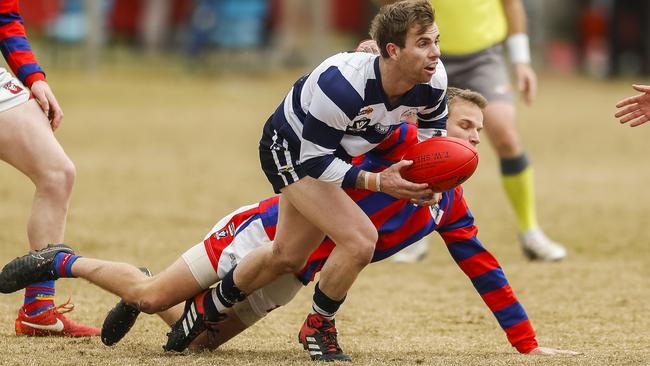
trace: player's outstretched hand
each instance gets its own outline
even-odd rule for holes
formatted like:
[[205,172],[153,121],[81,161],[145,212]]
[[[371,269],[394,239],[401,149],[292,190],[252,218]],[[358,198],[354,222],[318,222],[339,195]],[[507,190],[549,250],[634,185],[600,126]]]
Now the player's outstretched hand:
[[615,114],[615,118],[619,118],[619,123],[624,124],[629,122],[630,127],[635,127],[650,121],[650,86],[644,85],[633,85],[634,90],[643,93],[635,96],[626,98],[618,102],[616,106],[620,110]]
[[532,104],[536,96],[537,90],[537,78],[535,73],[531,66],[531,65],[523,63],[517,63],[513,65],[516,77],[518,89],[524,100],[528,105]]
[[414,200],[423,200],[424,205],[430,205],[436,203],[425,204],[433,200],[434,193],[429,187],[426,183],[414,183],[404,179],[401,175],[400,170],[412,164],[413,162],[409,160],[402,160],[392,165],[388,168],[381,172],[381,191],[397,198],[406,198]]
[[39,80],[32,84],[30,89],[35,99],[47,117],[53,130],[56,130],[59,126],[63,117],[63,112],[57,100],[47,82]]
[[551,356],[560,355],[580,355],[580,353],[575,351],[567,350],[557,349],[546,347],[538,347],[526,354],[531,355]]

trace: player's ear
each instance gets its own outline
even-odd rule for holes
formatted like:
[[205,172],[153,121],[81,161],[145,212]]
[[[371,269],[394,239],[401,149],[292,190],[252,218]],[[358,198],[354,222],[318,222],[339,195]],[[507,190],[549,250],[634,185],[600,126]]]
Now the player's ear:
[[392,43],[388,43],[386,46],[386,49],[389,57],[393,59],[396,59],[399,55],[399,48],[396,44]]

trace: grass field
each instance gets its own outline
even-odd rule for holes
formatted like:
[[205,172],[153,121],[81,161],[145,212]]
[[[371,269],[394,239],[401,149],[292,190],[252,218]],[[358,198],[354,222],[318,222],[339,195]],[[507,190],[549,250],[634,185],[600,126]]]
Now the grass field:
[[[492,315],[436,237],[427,261],[407,266],[388,262],[370,265],[357,281],[337,319],[341,344],[358,364],[522,365],[650,365],[650,228],[649,125],[631,129],[619,126],[613,117],[615,101],[630,93],[629,82],[601,82],[573,77],[543,76],[535,108],[522,108],[520,129],[535,168],[540,220],[548,234],[567,245],[570,256],[562,263],[530,263],[523,258],[516,241],[514,217],[500,187],[496,160],[486,140],[480,147],[480,168],[466,186],[466,196],[480,228],[479,238],[498,258],[537,331],[540,344],[584,352],[578,357],[546,358],[521,356],[512,349]],[[67,115],[57,135],[79,170],[65,239],[83,255],[129,262],[161,271],[191,245],[199,241],[218,218],[244,204],[254,202],[273,193],[258,167],[257,146],[262,124],[286,92],[298,73],[267,76],[203,78],[172,70],[116,70],[91,76],[51,71],[49,76]],[[97,339],[35,339],[14,336],[13,323],[23,294],[2,295],[0,302],[0,364],[96,365],[309,364],[307,355],[296,342],[297,332],[310,306],[311,286],[288,305],[216,352],[170,356],[161,352],[167,327],[155,317],[144,316],[119,345],[108,349]],[[25,253],[25,224],[33,192],[29,181],[6,165],[0,165],[0,263]],[[76,305],[72,318],[99,326],[117,298],[79,280],[60,280],[56,286],[59,304],[71,296]]]

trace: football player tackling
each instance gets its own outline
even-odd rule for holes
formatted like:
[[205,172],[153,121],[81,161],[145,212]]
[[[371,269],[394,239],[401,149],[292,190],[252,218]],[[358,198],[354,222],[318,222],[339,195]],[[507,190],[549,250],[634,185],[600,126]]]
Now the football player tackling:
[[[168,324],[173,324],[184,312],[181,305],[172,307],[199,292],[199,297],[213,296],[208,288],[222,279],[229,270],[258,247],[271,246],[277,224],[279,195],[258,203],[240,208],[219,221],[200,243],[190,249],[168,268],[156,276],[149,277],[133,265],[75,256],[65,252],[41,260],[27,256],[15,260],[5,267],[0,275],[0,288],[16,290],[29,281],[29,276],[37,272],[46,277],[81,277],[123,298],[106,318],[101,338],[108,345],[118,342],[131,328],[140,312],[159,313]],[[396,199],[383,193],[348,188],[346,192],[369,217],[379,234],[372,261],[379,261],[396,253],[434,231],[438,231],[445,241],[452,257],[468,277],[505,332],[509,341],[520,353],[535,355],[576,354],[572,352],[538,346],[532,326],[523,308],[515,296],[496,259],[481,245],[476,236],[477,230],[462,194],[461,187],[443,193],[440,203],[432,208],[414,205],[405,199]],[[218,322],[207,324],[191,343],[193,347],[216,348],[265,316],[272,310],[289,302],[304,285],[312,280],[331,254],[334,244],[327,238],[311,255],[306,266],[295,274],[283,275],[224,312],[225,318]],[[483,126],[482,108],[486,102],[478,93],[450,88],[448,131],[450,136],[461,138],[475,145],[480,142],[479,133]],[[355,161],[356,165],[369,170],[379,170],[399,160],[405,150],[417,142],[417,130],[414,125],[402,124],[389,138],[365,156]],[[314,360],[327,360],[328,352],[342,354],[334,336],[334,342],[324,346],[325,353],[303,344]],[[330,320],[313,313],[312,321],[327,324]],[[184,330],[192,326],[184,317],[178,320]],[[207,310],[199,308],[188,312],[196,315]],[[191,344],[187,343],[174,349],[179,351]]]

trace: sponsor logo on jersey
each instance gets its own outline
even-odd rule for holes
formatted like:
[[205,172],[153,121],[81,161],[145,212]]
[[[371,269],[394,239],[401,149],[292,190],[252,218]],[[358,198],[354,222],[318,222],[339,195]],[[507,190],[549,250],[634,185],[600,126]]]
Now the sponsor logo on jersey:
[[348,127],[348,132],[365,132],[371,120],[369,118],[365,117],[361,117],[361,118],[358,117],[353,120],[352,124],[353,125]]
[[227,227],[215,233],[215,237],[218,239],[223,238],[229,236],[234,236],[235,232],[235,225],[232,221]]
[[377,123],[374,127],[376,132],[380,133],[381,134],[385,134],[389,131],[390,127],[389,126],[385,126],[379,123]]
[[278,170],[279,173],[290,173],[294,171],[295,170],[293,166],[291,165],[287,165],[280,167]]
[[358,116],[362,116],[371,114],[374,110],[371,106],[370,106],[363,108],[359,111]]
[[400,122],[412,122],[416,115],[418,111],[417,108],[410,108],[400,114]]
[[229,253],[228,257],[229,256],[231,268],[233,268],[238,264],[237,259],[237,258],[233,253]]
[[432,129],[433,133],[432,137],[443,137],[447,136],[447,131],[444,129]]
[[23,91],[23,89],[19,86],[15,84],[11,81],[10,81],[4,85],[3,84],[3,88],[9,91],[9,92],[13,94],[17,94]]

